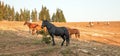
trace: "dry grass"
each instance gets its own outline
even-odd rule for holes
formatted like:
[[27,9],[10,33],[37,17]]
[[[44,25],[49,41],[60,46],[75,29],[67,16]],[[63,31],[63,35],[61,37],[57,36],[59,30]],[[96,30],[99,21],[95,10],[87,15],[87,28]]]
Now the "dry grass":
[[[77,22],[59,23],[52,23],[55,24],[57,26],[63,26],[68,27],[75,28],[79,29],[81,35],[79,39],[77,39],[73,36],[72,35],[70,46],[66,47],[66,46],[61,47],[60,45],[62,41],[62,39],[60,38],[55,38],[56,46],[52,46],[51,44],[46,44],[40,41],[43,39],[41,37],[43,36],[37,35],[32,35],[32,34],[28,32],[28,27],[22,24],[25,22],[18,22],[14,21],[12,22],[4,21],[0,21],[0,56],[116,56],[114,55],[119,56],[120,54],[120,22],[110,22],[110,25],[106,25],[105,22],[100,22],[100,23],[98,26],[94,21],[94,26],[92,27],[88,27],[87,28],[88,24],[87,22]],[[34,22],[40,24],[42,23],[40,22]]]

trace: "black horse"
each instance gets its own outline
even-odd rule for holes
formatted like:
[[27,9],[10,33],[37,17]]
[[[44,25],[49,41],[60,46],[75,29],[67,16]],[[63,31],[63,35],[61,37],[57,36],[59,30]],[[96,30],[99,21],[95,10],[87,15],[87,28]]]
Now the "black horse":
[[54,45],[55,45],[54,36],[54,35],[57,36],[61,36],[63,40],[62,44],[60,45],[63,46],[65,39],[66,41],[66,45],[67,47],[70,41],[69,34],[69,33],[67,29],[68,28],[62,27],[57,27],[52,24],[46,20],[43,20],[41,28],[46,27],[48,31],[52,38],[53,44]]

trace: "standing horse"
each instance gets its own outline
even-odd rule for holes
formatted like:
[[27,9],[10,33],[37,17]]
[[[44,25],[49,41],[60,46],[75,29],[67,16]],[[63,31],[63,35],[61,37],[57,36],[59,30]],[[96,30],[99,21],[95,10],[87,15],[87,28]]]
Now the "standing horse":
[[29,32],[31,32],[33,28],[37,26],[38,24],[31,23],[27,21],[25,21],[24,25],[27,25],[29,28]]
[[54,36],[54,35],[59,36],[61,36],[63,40],[63,42],[61,44],[62,47],[64,45],[64,41],[66,41],[66,45],[67,47],[70,41],[69,33],[67,29],[68,28],[62,27],[57,27],[46,20],[43,20],[42,25],[42,27],[40,28],[46,27],[51,37],[52,37],[53,45],[55,45]]
[[75,34],[76,38],[80,38],[80,33],[78,29],[75,29],[67,28],[69,32],[69,34],[70,36],[74,34]]

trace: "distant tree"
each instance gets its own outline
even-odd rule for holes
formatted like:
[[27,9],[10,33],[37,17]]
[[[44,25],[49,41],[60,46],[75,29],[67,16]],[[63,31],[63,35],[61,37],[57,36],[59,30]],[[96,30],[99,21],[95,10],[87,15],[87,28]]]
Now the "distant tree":
[[12,7],[11,10],[11,17],[10,15],[11,21],[15,21],[15,14],[14,7]]
[[30,20],[30,11],[25,9],[24,9],[23,16],[24,14],[24,21],[26,21]]
[[50,17],[49,10],[45,7],[42,6],[42,9],[39,14],[39,20],[46,20],[50,21]]
[[39,14],[39,20],[44,20],[44,16],[43,5],[42,8]]
[[8,5],[4,5],[6,6],[2,9],[4,10],[3,13],[3,18],[4,20],[8,20]]
[[18,12],[16,12],[15,17],[15,21],[20,21],[20,16]]
[[35,8],[34,11],[33,9],[31,15],[32,21],[35,21],[33,22],[37,21],[37,12]]
[[[46,8],[47,8],[42,6],[42,8],[41,11],[39,12],[39,18],[37,17],[37,12],[36,9],[32,10],[31,14],[30,11],[25,9],[23,10],[23,9],[20,9],[20,12],[18,13],[18,11],[15,12],[14,7],[10,7],[10,5],[7,4],[4,4],[4,2],[0,1],[0,21],[2,21],[2,20],[8,20],[8,21],[27,21],[30,20],[30,17],[31,17],[32,21],[37,21],[39,19],[39,20],[48,20],[48,21],[53,21],[53,22],[66,22],[65,17],[62,10],[61,9],[57,9],[55,14],[55,13],[52,15],[52,19],[50,19],[50,13],[49,13],[49,9]],[[38,18],[38,19],[37,18]]]
[[9,7],[11,6],[7,4],[3,4],[5,3],[0,1],[0,21],[3,20],[13,21],[15,18],[15,14],[14,7]]
[[23,21],[24,17],[23,11],[24,10],[20,9],[20,17],[19,21]]
[[20,21],[26,21],[30,19],[30,11],[25,9],[24,10],[20,9]]
[[3,20],[3,5],[1,1],[0,2],[0,21]]
[[25,21],[31,20],[30,19],[30,11],[28,9],[26,12],[26,20]]
[[66,22],[65,16],[64,15],[62,10],[60,13],[61,18],[60,21],[61,22]]
[[13,8],[9,7],[8,8],[8,13],[7,11],[8,21],[13,21],[14,19],[14,12],[15,14],[14,9],[15,8],[11,7]]
[[52,17],[55,17],[51,19],[55,22],[66,22],[66,20],[64,16],[63,11],[61,9],[57,9],[56,14],[56,16],[54,13]]
[[61,10],[57,9],[56,14],[56,22],[60,22],[60,11]]
[[56,15],[57,14],[53,13],[51,21],[53,22],[57,22]]
[[50,16],[48,8],[46,11],[46,15],[45,13],[46,17],[46,20],[50,21]]

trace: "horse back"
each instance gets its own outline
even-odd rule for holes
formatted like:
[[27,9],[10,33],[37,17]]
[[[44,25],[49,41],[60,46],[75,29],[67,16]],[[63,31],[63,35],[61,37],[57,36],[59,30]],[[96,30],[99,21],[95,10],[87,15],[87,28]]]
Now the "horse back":
[[77,35],[78,33],[79,35],[79,30],[77,29],[73,29]]
[[65,27],[60,27],[64,30],[64,34],[67,35],[65,36],[69,38],[69,32],[67,28]]
[[65,27],[56,27],[52,29],[51,32],[57,36],[60,36],[65,35],[69,32],[68,31]]
[[40,25],[36,24],[31,24],[27,26],[30,28],[34,28]]
[[79,30],[77,29],[75,29],[67,28],[69,32],[70,36],[72,34],[79,34]]

